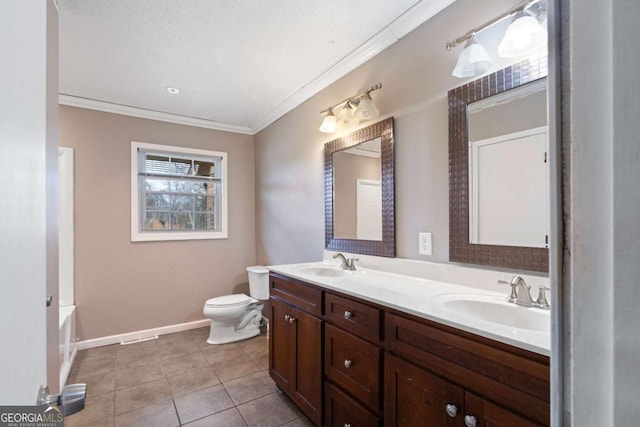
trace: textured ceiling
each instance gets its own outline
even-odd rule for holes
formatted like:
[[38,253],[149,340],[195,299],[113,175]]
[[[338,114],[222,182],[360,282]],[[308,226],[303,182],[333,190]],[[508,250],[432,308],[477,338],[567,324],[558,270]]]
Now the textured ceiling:
[[[348,71],[344,65],[351,56],[401,17],[405,22],[412,11],[429,3],[430,13],[419,16],[420,22],[405,23],[405,33],[454,0],[443,0],[201,0],[59,0],[60,34],[60,92],[64,95],[211,121],[256,131],[265,126]],[[169,86],[179,88],[181,93],[173,96],[164,89]],[[361,53],[360,62],[352,61],[352,69],[368,58]],[[340,63],[344,64],[338,72],[329,72]],[[396,39],[405,34],[395,34]]]

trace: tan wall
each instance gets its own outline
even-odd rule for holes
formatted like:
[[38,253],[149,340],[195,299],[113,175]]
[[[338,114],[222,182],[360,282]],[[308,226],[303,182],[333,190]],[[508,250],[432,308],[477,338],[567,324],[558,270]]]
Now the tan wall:
[[[250,136],[142,119],[70,107],[60,106],[60,145],[75,148],[75,293],[78,306],[78,336],[82,340],[203,319],[202,310],[205,299],[238,291],[248,292],[246,266],[255,264],[254,138]],[[130,238],[130,145],[132,140],[143,142],[225,151],[229,153],[229,239],[219,240],[148,242],[131,243]]]
[[[321,120],[320,111],[332,104],[381,80],[383,88],[372,95],[383,116],[395,116],[396,190],[396,244],[398,257],[442,261],[448,260],[448,126],[447,91],[467,82],[450,76],[462,47],[449,52],[444,48],[445,43],[517,4],[516,0],[481,2],[470,0],[458,0],[448,8],[372,59],[316,95],[256,135],[256,232],[257,258],[260,263],[285,263],[320,260],[324,246],[323,144],[339,135],[322,134],[318,129]],[[418,256],[418,234],[421,230],[433,232],[433,256]]]

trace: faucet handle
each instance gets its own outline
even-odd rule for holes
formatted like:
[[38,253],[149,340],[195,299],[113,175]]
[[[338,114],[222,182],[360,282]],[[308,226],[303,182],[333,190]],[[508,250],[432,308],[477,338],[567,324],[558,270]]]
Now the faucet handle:
[[514,283],[502,280],[498,280],[497,283],[500,284],[507,285],[511,286],[511,291],[509,296],[507,297],[506,301],[510,303],[516,303],[517,299],[517,294],[516,287],[517,283]]
[[544,286],[539,286],[539,292],[537,300],[535,302],[534,306],[541,309],[548,310],[550,309],[550,305],[546,297],[546,295],[545,291],[549,291],[550,289],[548,287]]

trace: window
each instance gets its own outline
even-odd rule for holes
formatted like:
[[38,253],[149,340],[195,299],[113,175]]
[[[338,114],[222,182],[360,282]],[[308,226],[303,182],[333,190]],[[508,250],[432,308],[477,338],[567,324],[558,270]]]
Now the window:
[[227,153],[171,146],[132,142],[131,175],[131,241],[138,241],[210,239],[227,238]]

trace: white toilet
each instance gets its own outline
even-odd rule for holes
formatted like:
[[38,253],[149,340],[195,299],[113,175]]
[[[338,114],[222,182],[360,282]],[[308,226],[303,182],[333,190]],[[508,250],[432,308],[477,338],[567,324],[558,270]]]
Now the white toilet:
[[203,311],[204,316],[211,319],[210,334],[207,340],[208,344],[221,344],[234,342],[260,335],[260,325],[263,317],[262,313],[263,305],[258,300],[267,300],[269,296],[269,287],[268,282],[269,272],[264,266],[252,266],[247,268],[249,278],[250,296],[243,294],[235,294],[212,298],[206,301]]

